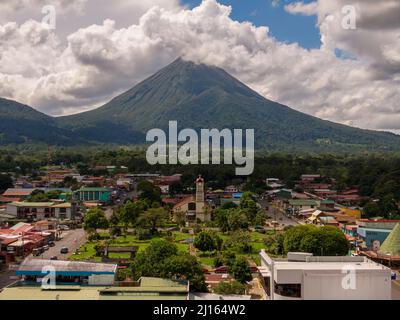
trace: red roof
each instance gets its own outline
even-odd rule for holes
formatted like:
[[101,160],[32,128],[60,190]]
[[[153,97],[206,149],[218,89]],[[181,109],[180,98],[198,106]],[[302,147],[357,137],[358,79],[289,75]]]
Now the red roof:
[[390,220],[386,219],[380,220],[362,219],[357,219],[358,221],[363,222],[380,223],[400,223],[400,220]]
[[4,197],[10,197],[27,196],[31,195],[31,194],[35,189],[14,188],[13,188],[8,188],[3,194]]
[[182,200],[178,198],[163,198],[162,201],[163,203],[170,204],[176,204],[180,202]]
[[195,201],[195,197],[194,196],[190,196],[185,198],[174,206],[173,209],[176,209],[188,203]]
[[21,198],[13,197],[1,197],[0,195],[0,202],[18,202],[22,199]]

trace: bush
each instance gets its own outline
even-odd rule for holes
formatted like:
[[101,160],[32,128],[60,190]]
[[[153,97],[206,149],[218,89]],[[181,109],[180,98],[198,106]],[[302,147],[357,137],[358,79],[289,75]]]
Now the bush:
[[97,233],[93,233],[89,235],[88,240],[92,242],[95,241],[101,240],[101,235]]
[[141,241],[146,240],[148,240],[152,238],[152,234],[150,230],[146,229],[136,229],[135,232],[136,237]]
[[214,288],[214,292],[218,294],[225,295],[245,295],[247,286],[237,281],[232,281],[234,282],[221,282]]
[[197,225],[196,225],[193,230],[194,230],[195,235],[196,234],[198,234],[203,231],[202,230],[201,226]]
[[224,265],[224,260],[222,256],[220,255],[216,255],[218,256],[214,257],[213,262],[213,266],[216,268],[220,267]]

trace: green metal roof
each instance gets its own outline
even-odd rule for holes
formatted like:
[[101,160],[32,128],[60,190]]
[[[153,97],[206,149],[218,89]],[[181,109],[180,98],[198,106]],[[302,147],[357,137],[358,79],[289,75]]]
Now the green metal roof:
[[382,245],[380,249],[380,252],[387,255],[396,256],[400,256],[400,223],[398,223],[393,229]]
[[314,200],[310,200],[296,199],[291,199],[290,201],[289,199],[289,204],[292,205],[297,206],[301,205],[306,206],[316,206],[317,204],[318,203]]
[[113,190],[109,188],[95,187],[84,187],[82,188],[81,188],[75,191],[78,192],[82,192],[80,191],[87,192],[110,192]]

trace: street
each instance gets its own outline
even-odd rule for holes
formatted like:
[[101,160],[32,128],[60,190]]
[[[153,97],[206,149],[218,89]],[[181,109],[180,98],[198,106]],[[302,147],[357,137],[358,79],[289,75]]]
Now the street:
[[[66,259],[70,256],[82,245],[86,242],[86,235],[83,229],[75,229],[73,230],[63,231],[61,240],[55,242],[55,246],[50,248],[41,255],[37,257],[34,257],[31,255],[28,257],[31,258],[49,259],[55,255],[60,260]],[[61,254],[60,251],[62,247],[66,247],[70,250],[68,254]]]
[[291,226],[298,225],[297,221],[294,220],[288,217],[280,210],[276,208],[270,203],[266,200],[261,200],[261,198],[258,202],[264,211],[266,207],[269,207],[268,214],[270,216],[270,220],[273,221],[277,221],[280,225],[287,226]]
[[392,281],[392,300],[400,300],[400,284],[399,284],[394,281]]

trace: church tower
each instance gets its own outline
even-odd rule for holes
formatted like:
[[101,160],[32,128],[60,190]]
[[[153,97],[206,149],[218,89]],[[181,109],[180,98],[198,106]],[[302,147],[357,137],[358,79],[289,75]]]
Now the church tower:
[[197,178],[196,183],[196,193],[195,197],[196,207],[196,219],[198,219],[202,221],[210,221],[211,217],[211,215],[209,212],[208,207],[205,200],[205,182],[201,175]]
[[204,203],[205,201],[204,179],[203,179],[200,174],[196,181],[196,204],[199,203]]

